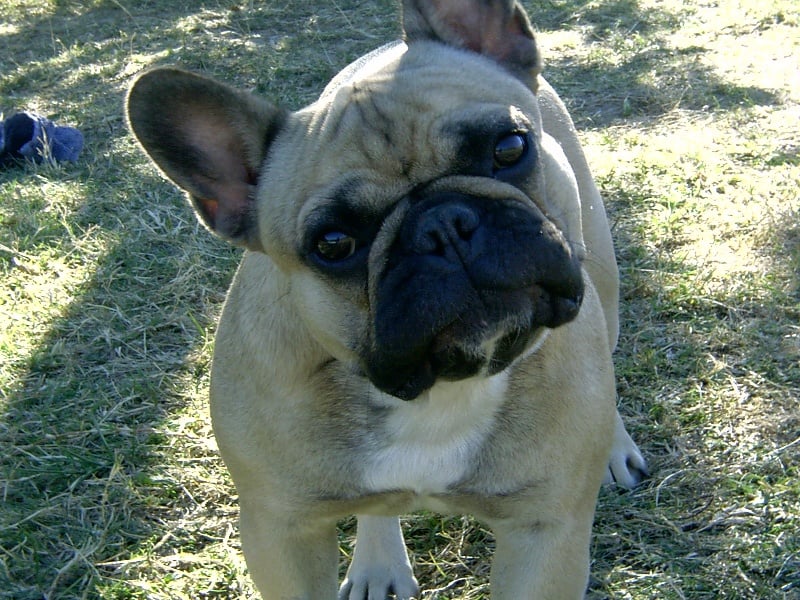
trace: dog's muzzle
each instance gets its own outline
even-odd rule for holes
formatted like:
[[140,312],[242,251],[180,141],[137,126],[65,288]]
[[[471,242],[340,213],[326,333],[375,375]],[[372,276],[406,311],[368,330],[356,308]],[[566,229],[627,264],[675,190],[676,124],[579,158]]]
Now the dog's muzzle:
[[543,327],[554,328],[576,318],[584,292],[580,263],[560,231],[533,208],[516,201],[476,197],[454,192],[441,192],[417,201],[410,209],[390,250],[373,299],[375,310],[374,334],[364,368],[371,381],[380,389],[403,399],[413,399],[440,379],[462,379],[485,371],[489,374],[503,370],[526,349],[537,331]]

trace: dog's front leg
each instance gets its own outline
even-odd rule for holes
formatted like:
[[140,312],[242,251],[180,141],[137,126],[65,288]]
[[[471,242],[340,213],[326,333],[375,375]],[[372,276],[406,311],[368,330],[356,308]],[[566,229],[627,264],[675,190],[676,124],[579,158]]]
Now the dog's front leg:
[[388,598],[390,593],[394,593],[397,600],[408,600],[418,594],[418,585],[413,573],[404,542],[398,518],[358,515],[356,543],[352,561],[339,592],[339,600],[363,600],[367,598]]
[[576,600],[584,598],[589,574],[589,549],[593,511],[587,515],[573,516],[565,514],[548,522],[522,522],[515,520],[491,523],[496,538],[496,547],[491,570],[492,600]]
[[321,521],[310,518],[304,519],[269,513],[260,502],[240,498],[240,526],[243,550],[250,574],[264,600],[320,600],[335,597],[338,577],[338,551],[336,525],[335,521]]

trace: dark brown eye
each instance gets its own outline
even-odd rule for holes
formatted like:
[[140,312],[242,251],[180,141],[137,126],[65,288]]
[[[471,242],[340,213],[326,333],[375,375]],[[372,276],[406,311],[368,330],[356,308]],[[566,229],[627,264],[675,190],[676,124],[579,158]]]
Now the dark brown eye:
[[496,144],[494,150],[494,168],[497,170],[508,168],[513,166],[520,162],[526,155],[528,148],[528,143],[526,135],[521,132],[513,132],[499,139]]
[[345,260],[353,255],[356,249],[356,240],[352,237],[342,232],[336,231],[332,231],[322,235],[317,241],[316,248],[317,255],[326,262],[337,262]]

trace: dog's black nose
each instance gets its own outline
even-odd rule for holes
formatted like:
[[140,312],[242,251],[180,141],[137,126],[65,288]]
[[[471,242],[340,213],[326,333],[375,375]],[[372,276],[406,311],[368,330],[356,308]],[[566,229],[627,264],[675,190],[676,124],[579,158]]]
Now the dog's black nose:
[[446,247],[457,247],[463,242],[469,242],[474,232],[480,224],[480,217],[474,208],[456,201],[447,201],[430,206],[420,214],[416,221],[415,228],[410,238],[411,251],[421,255],[444,255]]

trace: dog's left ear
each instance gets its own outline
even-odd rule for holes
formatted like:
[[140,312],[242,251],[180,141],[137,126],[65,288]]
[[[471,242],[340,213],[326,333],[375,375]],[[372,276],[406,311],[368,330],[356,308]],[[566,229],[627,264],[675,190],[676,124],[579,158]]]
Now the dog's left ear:
[[129,91],[126,107],[129,126],[148,155],[171,181],[186,191],[197,215],[210,230],[229,242],[255,250],[263,250],[258,231],[255,192],[259,171],[268,149],[285,119],[284,111],[251,94],[237,90],[212,79],[174,68],[158,68],[145,73],[136,80]]
[[403,27],[407,43],[411,44],[417,40],[433,40],[472,51],[491,58],[508,69],[535,89],[536,79],[541,70],[541,60],[530,22],[523,8],[514,0],[403,0]]

